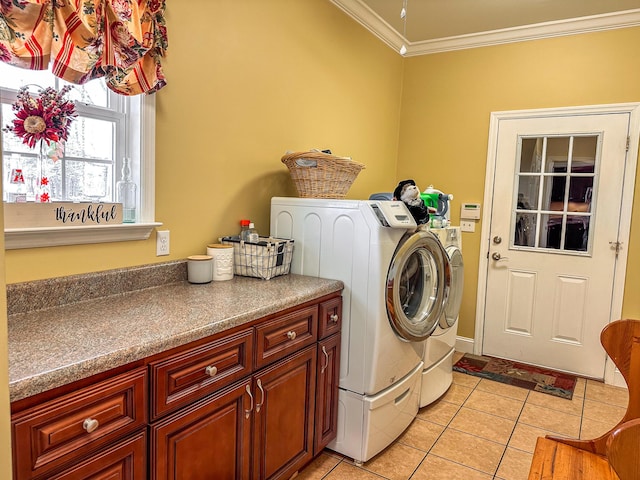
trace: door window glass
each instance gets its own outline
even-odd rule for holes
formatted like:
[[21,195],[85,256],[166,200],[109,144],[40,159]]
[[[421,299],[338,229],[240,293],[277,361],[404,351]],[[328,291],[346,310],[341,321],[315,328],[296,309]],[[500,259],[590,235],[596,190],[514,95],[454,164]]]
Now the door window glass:
[[414,325],[416,325],[424,320],[424,313],[432,311],[434,301],[437,296],[438,283],[436,273],[437,268],[434,261],[433,257],[428,255],[422,250],[416,250],[409,256],[400,276],[399,291],[401,306],[404,313],[409,321]]
[[519,139],[519,163],[516,173],[515,184],[517,193],[512,211],[511,247],[571,253],[582,253],[589,252],[591,243],[590,226],[593,213],[594,191],[597,181],[600,139],[599,135],[523,137]]

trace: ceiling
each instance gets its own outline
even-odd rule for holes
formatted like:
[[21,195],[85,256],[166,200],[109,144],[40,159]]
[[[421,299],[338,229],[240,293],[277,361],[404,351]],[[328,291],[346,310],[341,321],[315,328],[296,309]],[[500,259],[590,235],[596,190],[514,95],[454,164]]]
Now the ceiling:
[[[406,56],[416,55],[557,36],[640,25],[640,0],[330,0],[337,6],[394,49],[398,51],[403,44],[407,49]],[[400,17],[400,13],[406,1],[406,26]]]

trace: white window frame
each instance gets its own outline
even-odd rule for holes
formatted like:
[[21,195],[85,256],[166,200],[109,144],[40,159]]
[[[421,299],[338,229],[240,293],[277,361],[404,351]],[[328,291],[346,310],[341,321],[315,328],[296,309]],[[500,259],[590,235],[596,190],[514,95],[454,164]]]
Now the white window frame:
[[81,244],[118,242],[122,241],[145,240],[149,238],[152,230],[163,224],[155,221],[155,95],[142,95],[139,111],[130,113],[133,118],[139,115],[140,135],[140,145],[133,148],[139,148],[140,168],[140,176],[139,180],[140,190],[140,206],[138,219],[137,223],[125,224],[91,225],[56,227],[4,228],[6,250]]

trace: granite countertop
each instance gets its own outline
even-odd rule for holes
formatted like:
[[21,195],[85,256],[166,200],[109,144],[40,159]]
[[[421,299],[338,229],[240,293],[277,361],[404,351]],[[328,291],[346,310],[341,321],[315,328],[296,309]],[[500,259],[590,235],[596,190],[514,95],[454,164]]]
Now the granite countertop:
[[[10,400],[16,401],[42,392],[167,350],[243,324],[273,313],[342,289],[343,282],[290,274],[266,280],[236,276],[232,280],[201,285],[191,284],[179,278],[186,271],[183,264],[173,264],[179,271],[177,281],[110,295],[90,287],[91,282],[79,277],[76,283],[91,292],[75,296],[84,300],[31,311],[18,311],[14,304],[23,304],[27,290],[7,291],[9,309],[8,326],[9,378]],[[67,291],[74,290],[67,285],[57,283],[55,289]],[[118,273],[123,271],[115,271],[110,280],[120,285]],[[23,302],[11,302],[16,297]]]

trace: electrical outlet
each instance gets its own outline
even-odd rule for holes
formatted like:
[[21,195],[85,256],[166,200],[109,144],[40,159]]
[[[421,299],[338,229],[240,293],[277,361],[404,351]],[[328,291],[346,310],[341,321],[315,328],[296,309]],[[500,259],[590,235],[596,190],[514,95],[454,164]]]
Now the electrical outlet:
[[472,220],[462,220],[460,223],[461,231],[464,232],[475,232],[475,222]]
[[170,234],[169,230],[164,230],[162,231],[157,231],[157,250],[156,255],[158,256],[169,255],[170,251]]

